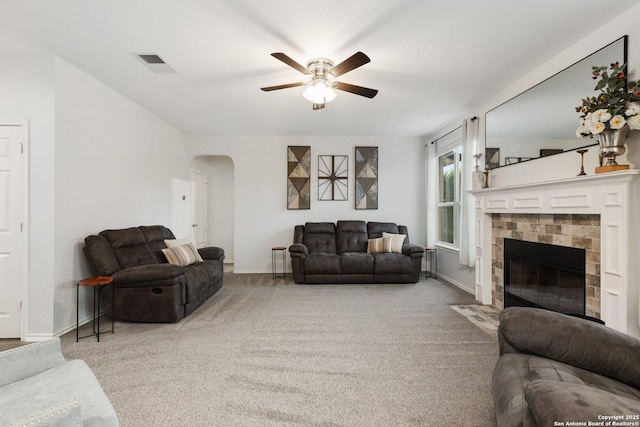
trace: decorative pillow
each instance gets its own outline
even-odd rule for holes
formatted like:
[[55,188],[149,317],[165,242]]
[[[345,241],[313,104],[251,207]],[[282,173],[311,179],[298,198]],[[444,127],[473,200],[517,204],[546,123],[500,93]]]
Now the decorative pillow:
[[376,253],[389,252],[384,250],[384,238],[380,237],[382,238],[368,239],[367,253],[371,254]]
[[186,266],[202,260],[192,242],[187,244],[182,245],[172,248],[161,249],[170,264],[178,265],[182,266]]
[[[191,244],[195,247],[192,237],[185,237],[187,238],[177,239],[168,239],[164,240],[165,245],[169,248],[173,248],[189,244]],[[197,250],[196,251],[196,257],[198,262],[202,262],[203,260]]]
[[404,234],[394,234],[383,232],[383,238],[391,238],[390,248],[389,252],[402,253],[402,248],[406,235]]

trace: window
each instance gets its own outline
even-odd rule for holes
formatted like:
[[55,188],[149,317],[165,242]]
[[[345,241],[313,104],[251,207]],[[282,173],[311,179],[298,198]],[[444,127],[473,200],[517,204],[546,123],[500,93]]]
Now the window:
[[437,211],[437,237],[438,243],[455,248],[459,248],[458,227],[459,205],[461,194],[461,169],[462,147],[457,147],[438,156],[438,188]]

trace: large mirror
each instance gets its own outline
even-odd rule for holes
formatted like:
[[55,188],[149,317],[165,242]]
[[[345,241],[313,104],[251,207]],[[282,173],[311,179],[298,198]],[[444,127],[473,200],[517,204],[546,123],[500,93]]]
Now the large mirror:
[[576,131],[579,123],[579,116],[575,109],[584,97],[594,94],[595,81],[591,78],[593,66],[607,66],[613,62],[627,63],[627,36],[624,36],[519,95],[486,113],[485,120],[485,165],[487,169],[513,164],[582,147],[596,143],[593,139],[576,137]]

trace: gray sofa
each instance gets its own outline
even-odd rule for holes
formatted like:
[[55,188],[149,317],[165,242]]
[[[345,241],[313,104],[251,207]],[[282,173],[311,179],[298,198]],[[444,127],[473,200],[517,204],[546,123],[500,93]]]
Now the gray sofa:
[[[160,225],[101,231],[98,235],[87,236],[84,251],[96,275],[112,276],[115,293],[115,318],[131,322],[176,322],[187,316],[222,287],[224,250],[217,247],[202,248],[197,250],[203,260],[185,266],[170,264],[162,250],[167,248],[164,241],[176,239],[170,229]],[[103,293],[107,312],[111,314],[113,305],[111,288],[108,284],[109,290]]]
[[[296,283],[322,284],[323,283],[414,283],[419,281],[424,247],[410,243],[406,226],[385,222],[352,221],[323,222],[317,223],[308,222],[304,225],[296,225],[294,231],[294,243],[288,248],[292,261],[293,276]],[[369,240],[382,238],[384,233],[405,235],[404,242],[398,252],[384,252],[369,253]]]
[[55,427],[92,426],[99,427],[118,426],[119,422],[115,411],[90,368],[84,361],[78,360],[66,361],[61,353],[60,340],[56,339],[27,345],[0,352],[0,426],[44,426]]
[[[638,423],[640,415],[640,340],[592,321],[536,308],[510,307],[501,312],[498,333],[500,356],[493,374],[492,390],[498,427],[525,426],[551,426],[570,421],[584,425],[610,421]],[[602,418],[615,416],[622,418]]]

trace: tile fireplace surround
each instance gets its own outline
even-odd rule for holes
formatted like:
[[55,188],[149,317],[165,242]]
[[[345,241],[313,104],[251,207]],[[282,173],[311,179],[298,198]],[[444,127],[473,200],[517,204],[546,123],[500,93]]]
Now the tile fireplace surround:
[[640,214],[635,206],[640,205],[640,169],[586,176],[562,180],[484,189],[470,192],[476,197],[476,298],[483,303],[503,308],[503,283],[502,270],[504,237],[587,249],[586,314],[600,318],[613,328],[640,338],[639,290],[640,286],[640,266],[638,247],[640,236]]

